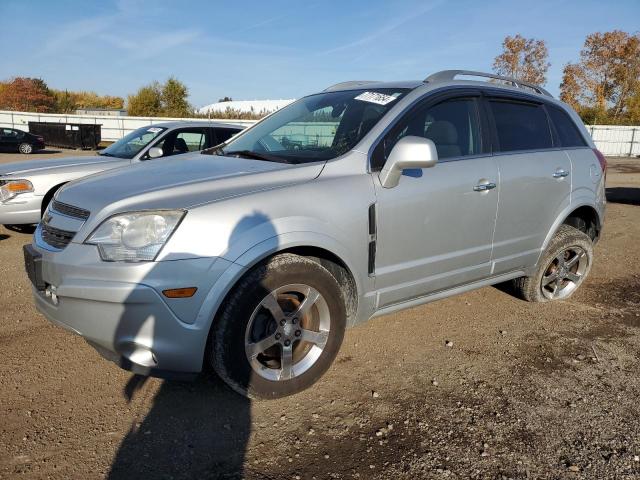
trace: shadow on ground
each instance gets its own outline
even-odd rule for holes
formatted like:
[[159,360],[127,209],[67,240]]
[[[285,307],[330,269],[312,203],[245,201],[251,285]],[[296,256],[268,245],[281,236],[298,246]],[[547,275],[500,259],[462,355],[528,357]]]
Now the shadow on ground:
[[606,197],[608,202],[615,203],[633,205],[640,206],[640,188],[636,187],[611,187],[606,189]]
[[[251,426],[250,415],[250,401],[231,390],[214,376],[209,375],[192,382],[165,381],[156,395],[149,412],[142,422],[132,424],[112,463],[107,479],[156,478],[186,479],[193,478],[237,479],[244,478],[243,465]],[[125,397],[130,400],[146,381],[146,377],[133,375],[124,390]]]
[[4,225],[4,226],[7,230],[19,233],[32,235],[35,231],[36,227],[35,225]]

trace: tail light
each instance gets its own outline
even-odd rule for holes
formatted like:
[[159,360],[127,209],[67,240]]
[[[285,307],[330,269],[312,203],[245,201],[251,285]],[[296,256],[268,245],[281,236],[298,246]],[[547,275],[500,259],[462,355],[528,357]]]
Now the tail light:
[[594,148],[593,151],[598,159],[599,162],[603,173],[604,174],[606,175],[607,163],[606,159],[604,156],[598,149]]

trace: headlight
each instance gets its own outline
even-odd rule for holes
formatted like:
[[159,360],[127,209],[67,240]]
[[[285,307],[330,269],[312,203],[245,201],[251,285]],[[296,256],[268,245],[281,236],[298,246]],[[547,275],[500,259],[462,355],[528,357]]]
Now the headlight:
[[3,202],[7,201],[13,198],[19,194],[24,193],[33,192],[33,186],[31,182],[27,180],[9,180],[5,181],[0,181],[0,201]]
[[97,246],[102,260],[107,261],[120,261],[129,262],[150,261],[154,260],[161,249],[179,224],[186,212],[181,210],[175,211],[152,211],[134,212],[116,215],[104,221],[90,236],[85,243]]

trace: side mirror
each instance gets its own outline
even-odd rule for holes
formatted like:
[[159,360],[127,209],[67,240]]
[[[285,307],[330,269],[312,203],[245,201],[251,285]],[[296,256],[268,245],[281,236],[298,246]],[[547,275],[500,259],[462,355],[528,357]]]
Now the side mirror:
[[162,157],[164,153],[161,147],[153,147],[149,149],[148,154],[149,158],[153,158],[151,159]]
[[403,170],[407,169],[426,168],[430,168],[436,165],[438,158],[436,146],[432,140],[423,137],[413,136],[405,136],[396,143],[388,157],[384,167],[379,175],[380,181],[384,188],[392,188],[398,185]]

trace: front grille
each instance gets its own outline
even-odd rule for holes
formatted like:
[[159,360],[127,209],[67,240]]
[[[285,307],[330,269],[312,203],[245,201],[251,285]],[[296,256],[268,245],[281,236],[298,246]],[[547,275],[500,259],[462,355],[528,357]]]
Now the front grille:
[[88,219],[90,215],[89,211],[84,209],[54,200],[52,204],[52,209],[64,215],[84,220]]
[[63,249],[70,243],[74,236],[76,232],[71,232],[55,228],[45,224],[41,222],[41,234],[42,240],[52,247],[59,249]]

